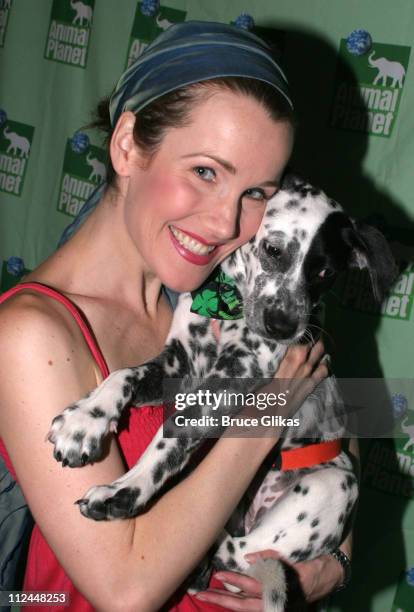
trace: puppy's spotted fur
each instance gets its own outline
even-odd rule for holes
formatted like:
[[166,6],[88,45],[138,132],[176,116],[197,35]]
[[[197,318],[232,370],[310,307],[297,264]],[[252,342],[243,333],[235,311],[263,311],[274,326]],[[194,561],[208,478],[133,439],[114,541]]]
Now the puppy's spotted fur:
[[[209,320],[190,312],[191,295],[181,294],[164,350],[157,358],[143,365],[114,372],[88,397],[71,406],[54,419],[48,438],[55,444],[55,459],[73,467],[99,459],[104,437],[115,429],[123,409],[128,403],[137,406],[161,402],[164,378],[187,380],[186,391],[196,379],[203,380],[201,388],[207,388],[219,379],[233,379],[231,391],[252,392],[252,381],[273,377],[289,344],[300,341],[306,333],[310,314],[341,271],[352,265],[368,268],[377,298],[381,298],[394,278],[395,266],[385,240],[375,228],[358,225],[346,215],[338,204],[304,181],[291,175],[286,178],[280,191],[269,203],[258,234],[223,262],[223,271],[234,278],[243,298],[245,319],[220,322],[220,337],[218,343],[212,332]],[[331,551],[340,543],[344,527],[357,497],[357,482],[348,456],[342,452],[336,459],[314,467],[286,472],[268,471],[256,493],[247,493],[248,509],[241,522],[233,517],[233,530],[222,534],[214,559],[216,567],[252,573],[263,581],[265,610],[283,610],[286,598],[286,588],[282,566],[274,560],[249,567],[244,558],[247,553],[274,547],[288,560],[293,562],[306,560]],[[198,430],[195,426],[191,439],[183,437],[164,437],[161,428],[135,467],[112,484],[91,488],[79,503],[82,514],[96,520],[130,517],[138,514],[171,477],[181,471],[205,436],[216,434],[216,428]],[[343,408],[334,378],[329,376],[305,402],[297,415],[301,422],[300,428],[286,431],[280,447],[286,449],[303,445],[304,441],[340,438],[344,430]],[[199,417],[209,409],[187,407],[185,416]],[[321,431],[319,426],[330,409],[329,431]],[[235,406],[220,406],[221,414],[235,414]],[[167,435],[175,430],[171,417],[164,426]]]

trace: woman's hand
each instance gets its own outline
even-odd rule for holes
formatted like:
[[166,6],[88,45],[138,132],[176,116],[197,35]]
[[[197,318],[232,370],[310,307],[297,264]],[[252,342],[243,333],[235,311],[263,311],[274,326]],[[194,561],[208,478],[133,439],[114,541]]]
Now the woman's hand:
[[305,399],[322,380],[327,377],[329,372],[327,362],[324,358],[325,352],[323,342],[320,340],[313,345],[290,345],[275,374],[275,379],[284,379],[289,382],[289,389],[290,393],[289,400],[291,407],[299,408]]
[[[300,562],[294,564],[284,563],[290,570],[291,581],[288,588],[289,598],[289,609],[295,610],[295,604],[311,603],[324,598],[342,583],[344,577],[341,565],[330,555],[322,555],[312,560]],[[242,590],[238,593],[229,592],[226,588],[220,589],[212,589],[198,593],[196,597],[200,600],[219,605],[230,610],[241,610],[251,612],[262,611],[262,587],[260,582],[246,575],[228,571],[221,571],[213,576],[221,581],[235,586]],[[253,563],[259,558],[282,558],[275,550],[266,550],[245,556],[249,563]]]
[[264,386],[260,388],[259,392],[267,394],[273,393],[277,395],[281,393],[286,393],[287,402],[284,406],[279,403],[277,407],[277,413],[284,417],[293,416],[303,403],[307,397],[323,379],[329,375],[328,362],[324,352],[324,345],[320,339],[315,345],[291,345],[280,363],[277,371],[272,381]]
[[307,603],[318,601],[334,591],[337,587],[341,585],[344,579],[344,571],[341,565],[332,555],[324,554],[311,560],[299,562],[293,564],[286,562],[275,550],[266,550],[255,553],[246,556],[246,560],[250,563],[254,563],[258,558],[277,558],[281,559],[287,567],[291,569],[294,577],[294,581]]

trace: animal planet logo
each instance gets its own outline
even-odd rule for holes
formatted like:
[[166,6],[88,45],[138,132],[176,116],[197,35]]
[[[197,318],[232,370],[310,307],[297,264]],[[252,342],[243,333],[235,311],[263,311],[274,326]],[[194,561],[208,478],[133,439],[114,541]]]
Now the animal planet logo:
[[12,0],[0,0],[0,47],[3,47],[4,45],[10,9],[12,4]]
[[[410,437],[407,443],[400,439],[394,440],[377,440],[373,441],[364,466],[363,475],[363,481],[365,485],[389,494],[410,498],[414,497],[414,455],[404,450],[404,446],[411,441]],[[403,426],[411,429],[411,434],[414,434],[414,424]]]
[[105,180],[106,176],[106,170],[105,163],[106,155],[105,151],[97,147],[90,145],[87,151],[83,153],[75,153],[72,148],[70,139],[68,139],[66,146],[58,201],[57,210],[72,217],[76,216],[84,203],[99,184]]
[[167,7],[160,7],[157,14],[153,17],[142,14],[141,7],[142,3],[138,2],[128,48],[126,67],[129,67],[141,54],[152,40],[162,32],[175,23],[183,22],[186,16],[186,12],[181,10],[174,9]]
[[49,28],[45,51],[45,58],[51,60],[64,63],[70,65],[85,68],[87,61],[87,57],[94,5],[95,0],[54,0],[53,2]]
[[[409,409],[396,426],[397,434],[395,441],[396,452],[400,470],[400,472],[412,478],[414,477],[414,412]],[[414,481],[412,481],[413,492],[412,495],[414,495]]]
[[408,66],[410,53],[410,47],[405,46],[374,43],[369,53],[361,55],[352,55],[348,52],[345,39],[342,39],[340,45],[340,59],[337,70],[334,89],[334,95],[330,123],[334,128],[368,133],[377,136],[390,137],[397,118]]
[[34,131],[34,127],[9,120],[7,120],[0,128],[0,191],[10,194],[20,196],[22,192]]
[[387,493],[410,498],[414,496],[414,410],[408,408],[409,403],[405,397],[400,394],[392,395],[393,412],[395,423],[393,439],[374,440],[371,445],[363,471],[363,477],[364,483],[371,487]]
[[413,237],[392,228],[387,228],[387,233],[394,256],[401,271],[399,276],[384,301],[379,306],[374,300],[368,274],[363,274],[357,270],[351,270],[347,273],[342,292],[342,301],[343,305],[359,311],[383,316],[389,318],[408,321],[412,318],[414,295],[414,256]]

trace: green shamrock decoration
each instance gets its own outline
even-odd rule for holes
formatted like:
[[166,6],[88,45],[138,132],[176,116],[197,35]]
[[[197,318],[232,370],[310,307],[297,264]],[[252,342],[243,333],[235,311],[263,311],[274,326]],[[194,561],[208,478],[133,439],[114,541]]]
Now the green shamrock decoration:
[[219,268],[214,271],[201,287],[191,293],[193,300],[191,307],[191,311],[205,317],[228,320],[232,320],[242,318],[243,314],[242,299],[240,294],[233,279],[229,277]]
[[202,316],[209,317],[213,316],[217,312],[218,304],[218,298],[215,292],[208,289],[204,289],[201,293],[197,293],[193,299],[191,311],[196,313]]

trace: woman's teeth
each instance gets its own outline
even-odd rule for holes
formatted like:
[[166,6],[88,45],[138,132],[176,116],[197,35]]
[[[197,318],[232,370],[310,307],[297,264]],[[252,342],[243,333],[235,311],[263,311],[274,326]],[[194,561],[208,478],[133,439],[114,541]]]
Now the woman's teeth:
[[212,251],[216,246],[211,246],[205,245],[190,237],[171,225],[170,227],[171,231],[179,243],[192,253],[202,255],[206,255]]

